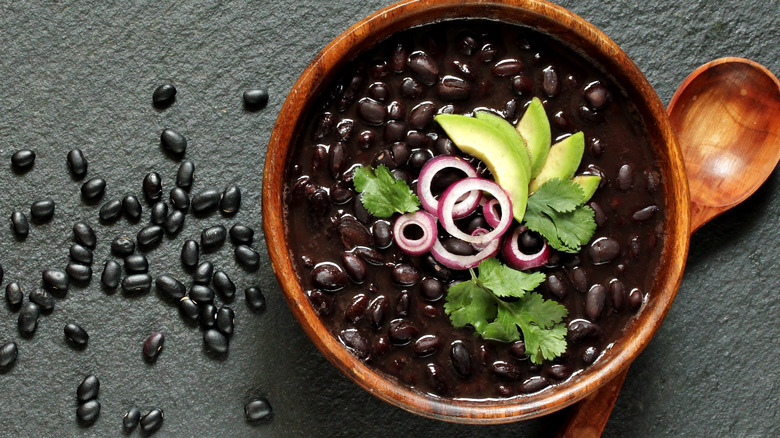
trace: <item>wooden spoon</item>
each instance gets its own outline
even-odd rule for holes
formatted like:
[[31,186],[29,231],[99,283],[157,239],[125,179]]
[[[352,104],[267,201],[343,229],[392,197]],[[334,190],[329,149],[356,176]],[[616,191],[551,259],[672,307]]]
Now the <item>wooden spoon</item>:
[[[780,160],[780,81],[765,67],[747,59],[730,57],[716,60],[699,67],[684,80],[670,101],[668,111],[672,127],[676,132],[684,158],[691,196],[691,234],[716,216],[740,203],[756,191],[774,170]],[[606,424],[629,368],[627,368],[610,382],[573,407],[569,421],[558,437],[599,437]]]

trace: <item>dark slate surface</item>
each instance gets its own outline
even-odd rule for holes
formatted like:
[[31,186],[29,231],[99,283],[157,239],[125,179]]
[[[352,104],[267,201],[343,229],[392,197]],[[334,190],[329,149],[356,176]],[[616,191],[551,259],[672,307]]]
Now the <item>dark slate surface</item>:
[[[192,2],[135,1],[117,7],[103,1],[61,2],[41,0],[0,4],[0,215],[7,219],[15,209],[29,212],[29,203],[49,196],[58,202],[53,221],[34,227],[26,241],[16,241],[7,222],[0,230],[0,262],[6,270],[4,284],[18,280],[27,292],[39,284],[41,269],[66,266],[73,222],[84,217],[94,224],[99,238],[95,270],[99,275],[113,236],[135,234],[141,226],[122,220],[110,227],[97,224],[98,205],[84,205],[79,196],[80,184],[68,175],[64,157],[71,148],[82,147],[90,162],[89,176],[101,176],[109,182],[104,201],[131,193],[141,196],[140,181],[151,169],[161,173],[166,193],[173,185],[177,163],[159,150],[158,135],[165,126],[178,129],[190,139],[186,157],[196,162],[195,192],[236,182],[243,188],[243,208],[234,218],[214,214],[202,219],[188,218],[181,233],[148,253],[154,275],[166,272],[186,279],[177,257],[181,243],[209,225],[242,222],[260,231],[261,172],[267,140],[283,99],[306,64],[328,41],[363,16],[391,2],[387,1]],[[21,339],[16,328],[17,314],[0,304],[0,343],[19,342],[19,360],[0,376],[0,436],[119,436],[122,416],[130,406],[163,408],[166,420],[158,436],[547,436],[562,420],[561,414],[527,422],[491,427],[462,426],[424,419],[384,404],[340,375],[306,339],[284,302],[267,261],[264,238],[259,234],[254,246],[262,253],[262,268],[250,273],[235,264],[230,243],[205,257],[230,273],[241,290],[251,284],[261,285],[268,299],[268,311],[258,315],[248,310],[241,293],[231,305],[236,311],[236,332],[227,358],[215,359],[204,354],[200,329],[183,323],[175,307],[163,303],[154,292],[134,299],[101,291],[97,275],[87,287],[73,288],[41,322],[33,339]],[[693,236],[690,258],[678,298],[655,339],[634,364],[604,436],[780,436],[777,351],[780,275],[777,271],[780,177],[777,170],[766,185],[744,204],[712,222]],[[666,103],[678,84],[699,64],[726,55],[747,56],[780,73],[778,0],[609,1],[581,0],[560,2],[601,28],[635,60]],[[100,377],[102,413],[93,427],[81,427],[75,419],[77,384],[90,372]],[[269,424],[249,425],[243,419],[243,404],[260,394],[270,398],[276,415]],[[255,114],[242,110],[240,92],[254,86],[267,87],[272,97],[268,108]],[[162,113],[151,108],[151,91],[166,80],[178,86],[177,103]],[[165,348],[154,366],[143,361],[139,347],[148,332],[166,332]],[[80,352],[69,347],[63,339],[63,325],[75,320],[91,333],[89,346]],[[9,155],[19,148],[32,148],[39,154],[33,170],[21,175],[11,171]]]

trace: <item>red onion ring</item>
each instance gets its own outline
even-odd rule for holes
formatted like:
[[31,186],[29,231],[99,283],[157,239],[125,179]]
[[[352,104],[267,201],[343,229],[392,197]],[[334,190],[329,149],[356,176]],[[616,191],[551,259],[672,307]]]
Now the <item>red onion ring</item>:
[[[438,212],[439,200],[437,200],[431,191],[431,186],[434,176],[442,170],[449,168],[454,168],[463,172],[469,177],[476,177],[478,172],[467,162],[460,157],[452,156],[438,156],[428,160],[421,170],[418,178],[417,187],[418,196],[423,208],[430,213],[436,215]],[[478,207],[481,196],[481,192],[472,192],[467,197],[457,204],[453,210],[453,214],[455,218],[460,218],[468,216]]]
[[[472,237],[473,236],[480,236],[488,233],[489,231],[490,230],[480,227],[479,227],[475,229],[471,232]],[[472,247],[478,251],[479,251],[483,249],[487,246],[487,242],[486,244],[471,244]]]
[[430,251],[433,256],[438,262],[447,267],[452,269],[463,270],[474,268],[478,266],[481,261],[487,258],[495,256],[498,252],[500,248],[500,240],[496,239],[489,242],[485,248],[476,254],[467,256],[454,254],[448,251],[437,239]]
[[499,203],[497,199],[492,199],[482,205],[483,210],[483,215],[488,224],[492,227],[497,227],[500,222],[499,212],[496,209],[496,207]]
[[521,251],[518,241],[521,233],[527,229],[525,226],[519,226],[509,235],[505,237],[501,250],[504,260],[508,266],[518,270],[527,270],[545,265],[549,259],[551,251],[547,241],[543,239],[543,245],[541,249],[533,254],[526,254]]
[[[413,255],[419,255],[430,251],[437,239],[438,233],[436,219],[430,214],[424,211],[420,210],[413,213],[407,213],[398,217],[394,222],[393,231],[393,238],[398,247],[408,254]],[[422,229],[423,235],[418,239],[413,239],[407,238],[404,234],[404,229],[410,225],[417,225]]]
[[[439,202],[438,217],[444,228],[451,236],[473,244],[485,244],[490,241],[497,239],[507,231],[513,220],[511,200],[504,190],[496,183],[487,179],[471,177],[463,179],[453,184],[445,190],[441,197],[441,202]],[[453,209],[457,201],[462,195],[475,191],[479,192],[485,191],[497,199],[501,208],[502,216],[499,222],[493,230],[486,234],[474,236],[465,233],[458,228],[454,222],[456,218],[453,214]]]

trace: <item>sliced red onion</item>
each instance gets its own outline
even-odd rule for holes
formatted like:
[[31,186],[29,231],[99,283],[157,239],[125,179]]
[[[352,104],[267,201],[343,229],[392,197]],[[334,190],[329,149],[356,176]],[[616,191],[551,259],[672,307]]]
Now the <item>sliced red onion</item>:
[[485,219],[490,226],[495,228],[500,222],[500,214],[496,208],[499,204],[498,200],[494,198],[486,202],[482,205],[483,211],[483,215]]
[[526,270],[542,266],[546,264],[550,256],[551,250],[545,239],[541,249],[533,254],[527,254],[523,253],[519,246],[519,237],[522,232],[526,230],[526,226],[519,226],[509,235],[505,237],[501,250],[504,260],[509,267],[520,270]]
[[441,243],[438,239],[437,239],[430,251],[433,256],[438,262],[447,267],[452,269],[463,270],[470,269],[478,266],[481,261],[485,259],[496,255],[500,248],[500,240],[496,239],[489,242],[486,247],[476,254],[470,255],[460,255],[449,252]]
[[[490,230],[480,227],[479,227],[475,229],[471,232],[472,237],[473,236],[480,236],[488,233],[489,231]],[[471,244],[472,247],[478,251],[482,250],[483,249],[487,246],[487,243],[483,244]]]
[[[396,244],[406,253],[412,255],[419,255],[429,251],[437,240],[438,231],[435,218],[430,214],[422,210],[412,213],[407,213],[398,217],[394,222],[393,231],[393,237]],[[405,228],[410,225],[416,225],[420,227],[423,235],[418,239],[411,239],[406,237],[404,233]]]
[[[453,184],[442,194],[438,211],[438,217],[446,231],[452,236],[470,243],[485,244],[490,241],[497,239],[507,231],[513,220],[511,200],[504,190],[495,182],[481,178],[472,177],[463,179]],[[453,214],[453,209],[458,199],[464,194],[475,191],[488,193],[498,200],[502,214],[499,223],[488,233],[476,236],[469,235],[458,229],[454,221],[456,218]]]
[[[420,201],[423,208],[430,213],[436,215],[438,211],[439,202],[433,194],[431,190],[431,186],[433,179],[438,172],[448,168],[453,168],[462,171],[469,177],[476,177],[478,172],[467,162],[460,157],[452,156],[438,156],[427,161],[420,172],[417,184],[417,190]],[[460,218],[468,216],[478,207],[482,194],[478,192],[468,193],[466,198],[457,203],[453,210],[454,218]]]

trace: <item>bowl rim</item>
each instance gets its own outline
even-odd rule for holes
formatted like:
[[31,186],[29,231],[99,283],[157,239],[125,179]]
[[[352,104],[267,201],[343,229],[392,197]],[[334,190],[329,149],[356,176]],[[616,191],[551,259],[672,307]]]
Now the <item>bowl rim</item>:
[[[402,409],[430,418],[461,423],[480,424],[497,424],[533,418],[553,412],[575,403],[608,382],[629,366],[650,341],[669,309],[679,286],[687,255],[690,232],[690,203],[687,179],[679,145],[660,99],[639,69],[615,43],[594,26],[568,10],[543,0],[404,0],[377,11],[348,28],[327,45],[306,68],[289,93],[278,116],[270,138],[263,173],[262,209],[264,231],[272,267],[290,308],[306,333],[318,349],[348,377],[373,395]],[[351,354],[322,323],[297,280],[286,238],[284,191],[285,167],[289,150],[297,136],[297,126],[304,121],[313,94],[329,80],[329,73],[361,52],[394,32],[418,21],[425,23],[456,16],[494,19],[533,27],[570,42],[574,40],[581,43],[579,52],[595,58],[627,91],[642,115],[661,166],[667,209],[667,225],[661,264],[655,276],[660,279],[646,295],[641,310],[625,330],[635,334],[630,337],[625,334],[609,345],[594,364],[563,382],[531,395],[500,399],[469,400],[444,398],[416,391],[377,372]]]

